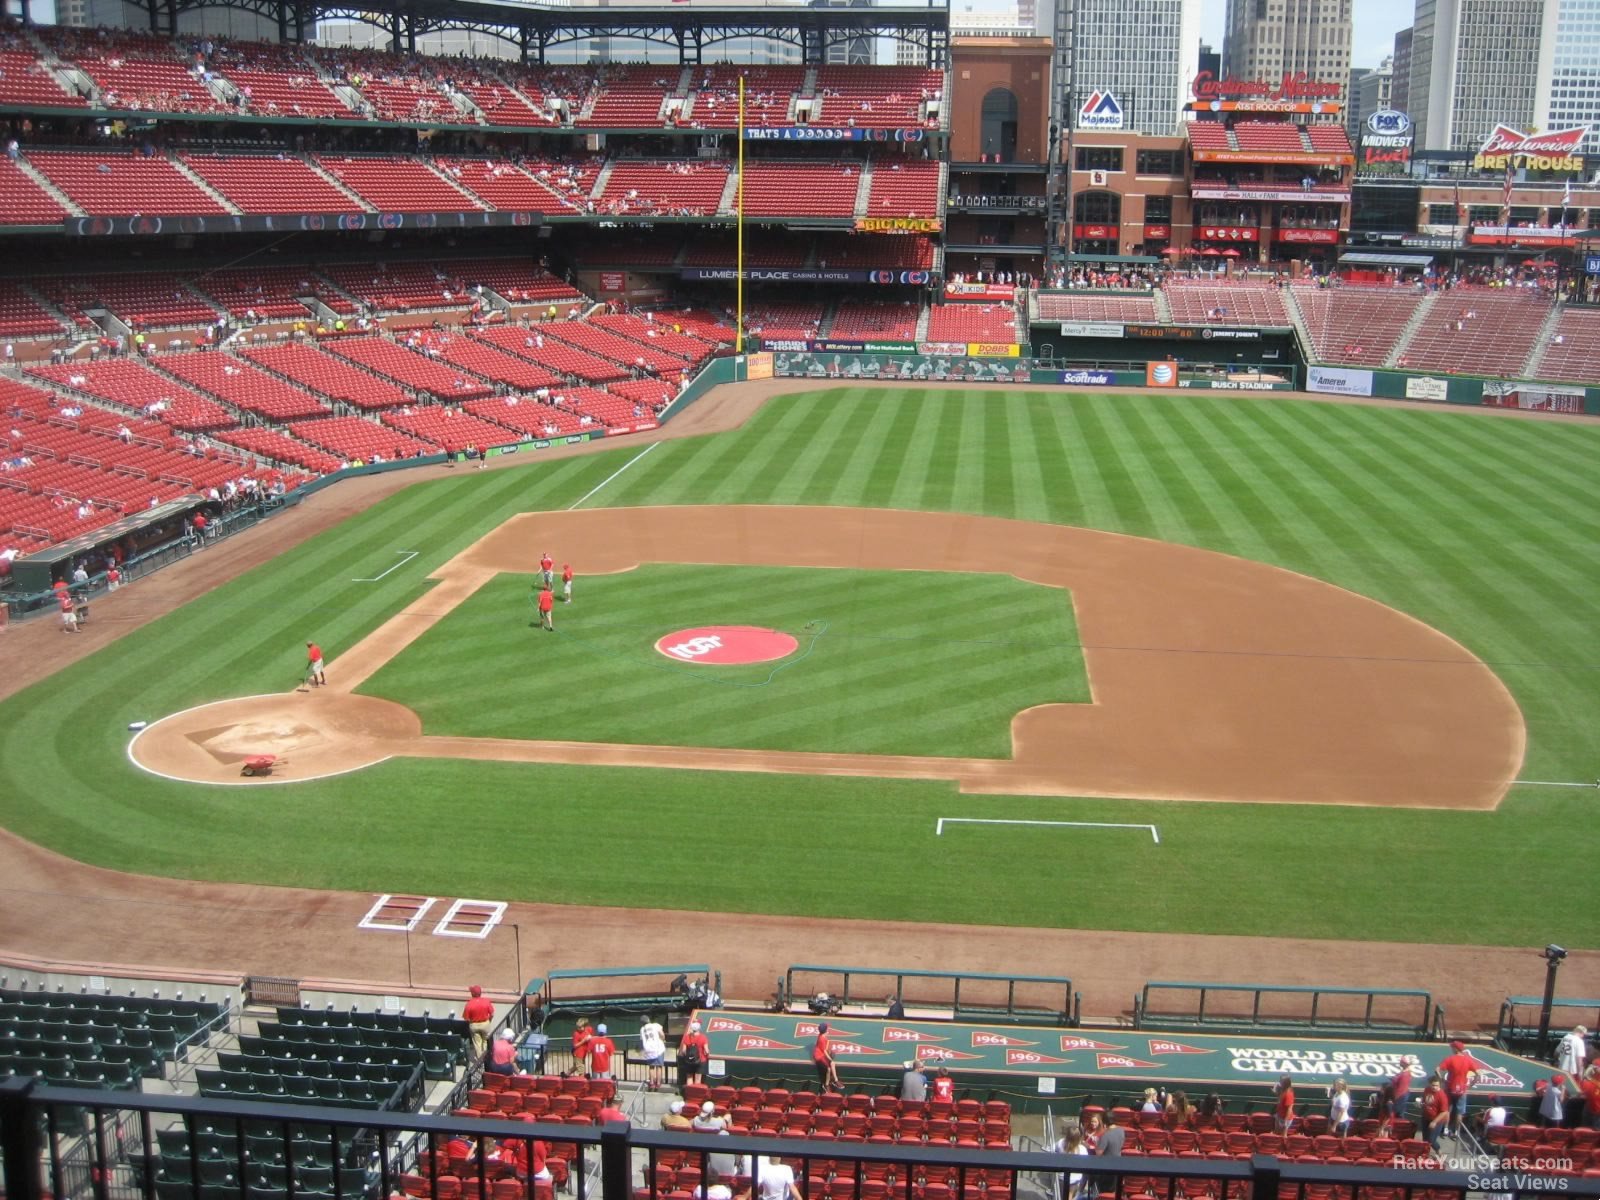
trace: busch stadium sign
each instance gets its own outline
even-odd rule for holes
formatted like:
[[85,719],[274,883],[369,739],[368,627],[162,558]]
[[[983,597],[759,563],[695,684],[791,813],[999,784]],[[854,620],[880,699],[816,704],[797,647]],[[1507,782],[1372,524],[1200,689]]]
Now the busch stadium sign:
[[1502,170],[1510,168],[1567,172],[1578,172],[1584,170],[1584,159],[1578,147],[1587,130],[1587,125],[1542,133],[1524,133],[1502,124],[1496,127],[1474,157],[1474,167],[1481,170]]

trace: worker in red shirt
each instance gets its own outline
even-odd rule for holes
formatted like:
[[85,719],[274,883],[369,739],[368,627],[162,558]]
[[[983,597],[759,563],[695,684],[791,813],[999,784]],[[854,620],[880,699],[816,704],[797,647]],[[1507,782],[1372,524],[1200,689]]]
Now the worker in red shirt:
[[678,1047],[676,1057],[680,1091],[687,1083],[699,1081],[709,1057],[709,1043],[701,1028],[700,1021],[691,1021]]
[[1451,1044],[1452,1054],[1439,1063],[1438,1071],[1444,1077],[1444,1090],[1449,1099],[1451,1107],[1451,1118],[1447,1131],[1452,1138],[1459,1138],[1466,1111],[1468,1097],[1473,1079],[1480,1064],[1467,1053],[1465,1043],[1454,1040]]
[[612,1059],[615,1053],[615,1044],[608,1036],[606,1024],[601,1023],[595,1029],[595,1034],[589,1044],[589,1077],[596,1079],[612,1079]]
[[553,610],[554,598],[551,588],[548,583],[539,592],[537,603],[541,626],[550,631],[554,631],[553,618]]
[[564,564],[562,572],[563,592],[563,603],[570,603],[572,597],[573,571],[570,564]]
[[841,1090],[835,1062],[828,1033],[830,1027],[825,1023],[819,1023],[816,1037],[812,1050],[813,1063],[817,1073],[819,1087],[823,1089]]
[[1281,1136],[1290,1133],[1295,1116],[1294,1108],[1295,1100],[1292,1077],[1288,1073],[1281,1076],[1276,1089],[1276,1102],[1274,1116],[1275,1129]]
[[311,641],[306,642],[308,662],[307,673],[307,681],[314,686],[326,685],[323,653],[318,645]]
[[474,1057],[481,1057],[488,1047],[489,1035],[494,1015],[494,1008],[492,1002],[483,996],[481,986],[473,985],[469,988],[470,996],[462,1011],[462,1018],[469,1026],[472,1041]]
[[540,569],[542,580],[546,587],[550,587],[553,583],[553,558],[546,551],[542,556],[540,562]]

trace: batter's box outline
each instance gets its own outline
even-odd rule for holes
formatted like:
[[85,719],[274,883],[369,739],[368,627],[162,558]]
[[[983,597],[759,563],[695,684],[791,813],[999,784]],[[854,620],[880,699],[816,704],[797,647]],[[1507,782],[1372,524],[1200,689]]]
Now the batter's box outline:
[[[456,899],[433,928],[432,933],[437,936],[479,939],[485,939],[502,920],[507,907],[508,902],[466,899]],[[457,929],[452,927],[459,923],[464,924],[466,928]]]
[[[371,930],[409,933],[414,930],[437,902],[436,897],[383,893],[358,923],[359,928]],[[405,919],[387,919],[381,915],[389,908],[412,909],[411,915]]]

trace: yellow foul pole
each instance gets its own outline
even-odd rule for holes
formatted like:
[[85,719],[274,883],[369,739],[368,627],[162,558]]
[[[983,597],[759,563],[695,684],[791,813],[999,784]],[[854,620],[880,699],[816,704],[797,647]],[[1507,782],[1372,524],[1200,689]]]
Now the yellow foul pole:
[[743,297],[744,266],[744,194],[745,172],[745,76],[741,73],[739,77],[738,112],[738,123],[736,233],[736,354],[744,354],[745,329]]

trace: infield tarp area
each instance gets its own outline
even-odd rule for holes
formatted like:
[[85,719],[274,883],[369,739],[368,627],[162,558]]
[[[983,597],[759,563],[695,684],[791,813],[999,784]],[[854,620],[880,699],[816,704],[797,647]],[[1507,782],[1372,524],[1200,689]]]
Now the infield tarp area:
[[[1147,1031],[1074,1031],[1058,1028],[841,1017],[828,1019],[832,1050],[847,1085],[851,1068],[869,1068],[898,1075],[908,1058],[958,1074],[1093,1082],[1103,1089],[1123,1081],[1137,1090],[1153,1084],[1184,1085],[1195,1091],[1269,1087],[1282,1075],[1324,1086],[1341,1076],[1354,1086],[1375,1087],[1394,1075],[1402,1056],[1412,1057],[1417,1090],[1450,1050],[1440,1043],[1186,1034],[1171,1036]],[[696,1014],[709,1038],[712,1061],[773,1063],[808,1072],[819,1018],[786,1014],[733,1014],[703,1010]],[[1550,1074],[1551,1067],[1483,1045],[1468,1047],[1479,1066],[1473,1092],[1507,1097],[1532,1096],[1534,1081]]]

